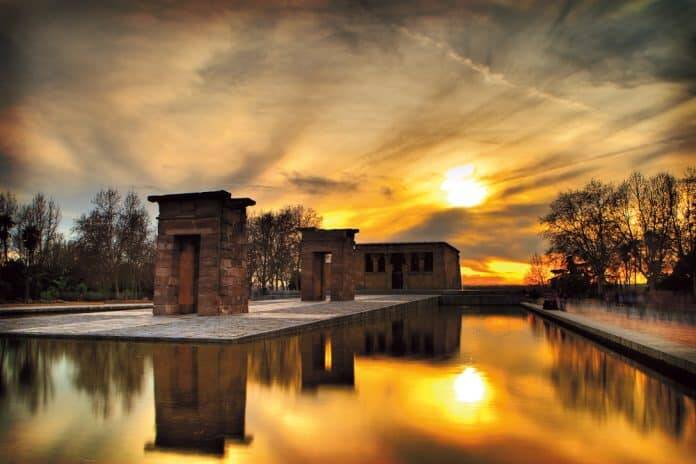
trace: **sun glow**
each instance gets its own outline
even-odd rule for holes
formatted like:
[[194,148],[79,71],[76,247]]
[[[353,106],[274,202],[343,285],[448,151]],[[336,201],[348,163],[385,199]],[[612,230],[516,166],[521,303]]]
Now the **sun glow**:
[[472,367],[466,367],[462,373],[457,376],[454,382],[454,388],[457,400],[464,403],[478,403],[482,401],[486,394],[486,384],[481,373]]
[[474,178],[474,168],[472,164],[451,168],[446,174],[445,179],[441,187],[443,191],[447,192],[447,199],[451,206],[470,208],[479,205],[487,198],[487,188],[481,183]]

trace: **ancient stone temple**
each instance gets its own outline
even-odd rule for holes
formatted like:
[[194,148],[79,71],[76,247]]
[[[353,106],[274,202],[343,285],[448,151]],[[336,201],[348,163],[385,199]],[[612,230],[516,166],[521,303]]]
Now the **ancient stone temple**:
[[166,315],[196,313],[200,315],[216,315],[248,312],[248,287],[246,283],[246,252],[247,248],[246,207],[254,205],[254,201],[248,198],[234,198],[226,191],[207,192],[149,196],[148,200],[159,204],[157,247],[155,270],[154,305],[153,314]]
[[461,290],[461,278],[459,250],[445,242],[393,242],[391,243],[365,243],[356,245],[354,278],[357,290],[398,291],[441,290]]
[[324,301],[328,289],[332,301],[353,300],[355,295],[355,285],[353,275],[355,244],[355,234],[360,231],[356,229],[330,229],[304,228],[300,230],[302,234],[301,251],[301,300],[306,301]]

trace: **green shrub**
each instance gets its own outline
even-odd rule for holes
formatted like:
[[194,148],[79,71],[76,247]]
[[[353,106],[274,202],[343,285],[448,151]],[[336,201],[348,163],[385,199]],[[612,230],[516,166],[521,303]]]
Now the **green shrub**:
[[52,286],[45,290],[40,292],[40,299],[46,301],[51,301],[55,300],[59,298],[60,294],[59,290],[53,286]]
[[84,293],[84,300],[89,301],[100,301],[105,300],[109,298],[109,296],[104,293],[96,291],[88,291]]

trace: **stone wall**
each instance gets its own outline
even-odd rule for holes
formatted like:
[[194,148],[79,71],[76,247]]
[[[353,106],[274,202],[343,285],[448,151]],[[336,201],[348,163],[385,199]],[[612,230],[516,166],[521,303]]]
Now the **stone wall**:
[[[461,289],[461,274],[459,264],[459,251],[444,242],[423,242],[421,243],[399,243],[357,244],[354,262],[354,273],[357,290],[428,290]],[[395,270],[390,257],[395,254],[401,254],[405,258],[401,267],[402,281],[402,288],[395,288],[392,274]],[[426,270],[426,253],[432,253],[432,270]],[[372,272],[366,271],[366,254],[373,261]],[[384,270],[380,271],[378,264],[380,256],[384,256]]]

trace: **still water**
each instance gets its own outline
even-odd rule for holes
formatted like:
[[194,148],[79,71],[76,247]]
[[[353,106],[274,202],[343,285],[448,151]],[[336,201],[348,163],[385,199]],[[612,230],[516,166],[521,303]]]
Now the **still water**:
[[546,462],[550,463],[603,462],[694,462],[696,451],[696,407],[694,390],[652,376],[591,343],[516,309],[492,314],[470,314],[451,307],[434,311],[375,317],[364,323],[240,345],[199,345],[23,339],[0,339],[0,460],[8,462],[237,462],[358,462],[362,463],[433,462]]

